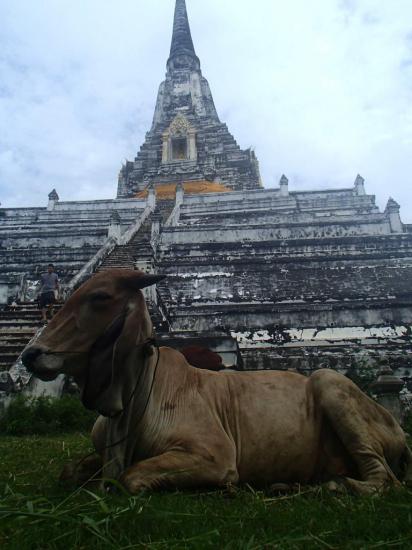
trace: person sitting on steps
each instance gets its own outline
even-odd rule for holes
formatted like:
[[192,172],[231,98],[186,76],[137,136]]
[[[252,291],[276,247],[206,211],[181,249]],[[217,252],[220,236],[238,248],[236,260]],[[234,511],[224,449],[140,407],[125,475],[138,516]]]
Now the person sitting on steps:
[[56,295],[59,289],[59,283],[57,274],[54,272],[54,268],[53,264],[49,264],[48,267],[47,272],[42,274],[40,278],[41,285],[39,299],[39,307],[41,311],[42,317],[42,321],[47,324],[47,310],[49,313],[50,319],[53,315],[53,307],[56,301]]

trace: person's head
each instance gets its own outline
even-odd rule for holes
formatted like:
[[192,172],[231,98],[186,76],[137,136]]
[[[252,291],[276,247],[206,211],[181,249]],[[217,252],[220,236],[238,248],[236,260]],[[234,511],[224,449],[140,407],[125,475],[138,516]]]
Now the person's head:
[[49,264],[47,269],[48,271],[48,273],[52,273],[54,270],[54,266],[53,264]]

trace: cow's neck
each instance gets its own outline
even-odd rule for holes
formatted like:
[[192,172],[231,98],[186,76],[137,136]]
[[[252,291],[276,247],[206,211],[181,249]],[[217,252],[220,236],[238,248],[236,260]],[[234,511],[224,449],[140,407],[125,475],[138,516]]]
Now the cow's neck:
[[159,349],[152,347],[150,355],[139,353],[138,349],[130,356],[130,368],[132,383],[132,387],[124,388],[124,394],[125,403],[130,402],[130,406],[133,410],[133,418],[134,422],[140,422],[144,416],[149,403],[155,382],[156,371],[158,366],[158,357]]
[[127,362],[127,376],[123,384],[122,395],[124,406],[122,413],[113,418],[109,418],[106,443],[107,447],[105,459],[106,466],[105,471],[105,477],[117,478],[132,462],[134,452],[142,432],[143,419],[148,408],[155,381],[155,374],[157,363],[157,356],[158,350],[154,348],[151,356],[147,356],[137,347],[129,356]]
[[195,369],[188,364],[184,356],[177,350],[165,347],[160,348],[160,358],[156,369],[153,361],[150,369],[156,370],[152,393],[145,417],[144,425],[149,428],[150,433],[158,433],[165,430],[176,421],[176,415],[180,414],[181,408],[182,396],[187,396],[198,391],[199,384],[198,379],[201,374],[200,370]]

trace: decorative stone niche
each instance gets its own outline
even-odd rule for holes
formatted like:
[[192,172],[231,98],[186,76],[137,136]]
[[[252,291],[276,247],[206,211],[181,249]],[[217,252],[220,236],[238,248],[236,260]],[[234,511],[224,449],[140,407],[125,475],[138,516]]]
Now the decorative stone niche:
[[162,163],[176,162],[193,161],[197,161],[196,132],[184,115],[178,114],[174,119],[168,129],[163,134],[163,144]]
[[188,156],[188,145],[186,137],[180,138],[181,137],[171,138],[171,150],[172,160],[187,160]]

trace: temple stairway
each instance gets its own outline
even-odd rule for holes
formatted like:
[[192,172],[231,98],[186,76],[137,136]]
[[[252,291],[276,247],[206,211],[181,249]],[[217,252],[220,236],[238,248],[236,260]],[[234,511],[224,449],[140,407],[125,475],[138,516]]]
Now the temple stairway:
[[[42,325],[41,318],[41,314],[35,302],[28,302],[19,304],[14,310],[4,310],[0,311],[0,371],[5,371],[10,369],[17,360],[21,353]],[[55,311],[60,307],[56,306]]]
[[119,245],[107,256],[99,267],[98,272],[114,268],[127,269],[142,268],[153,263],[154,252],[150,242],[151,238],[151,230],[153,218],[156,215],[161,217],[162,223],[165,223],[174,208],[175,202],[170,200],[158,201],[155,212],[146,220],[140,229],[126,245]]
[[[40,312],[35,302],[22,302],[13,310],[6,308],[0,311],[0,371],[8,371],[15,363],[23,351],[42,325]],[[106,257],[98,271],[103,271],[111,268],[132,269],[136,266],[141,268],[152,265],[154,261],[154,253],[150,243],[151,233],[152,217],[149,218],[127,245],[117,246],[111,254]],[[168,324],[157,305],[151,302],[148,304],[154,326],[159,331],[168,330]],[[164,222],[168,218],[174,206],[174,201],[163,201],[156,211]],[[82,258],[80,268],[86,260]]]
[[114,268],[125,269],[134,269],[137,260],[139,262],[143,262],[150,261],[153,255],[153,251],[150,244],[151,226],[150,217],[142,226],[133,238],[125,245],[118,245],[104,260],[97,271],[99,272]]
[[[103,272],[113,268],[122,269],[133,269],[137,268],[144,271],[153,269],[155,262],[155,253],[151,244],[151,234],[153,218],[157,216],[161,218],[161,223],[165,223],[169,217],[175,205],[175,201],[171,200],[158,201],[155,212],[146,220],[140,229],[126,245],[118,245],[103,261],[96,272]],[[147,304],[154,328],[159,333],[168,332],[171,328],[168,320],[157,303],[146,296]]]
[[116,200],[108,201],[83,201],[70,203],[56,202],[52,209],[47,208],[15,209],[0,209],[0,303],[6,303],[9,296],[21,295],[23,282],[28,292],[24,298],[30,301],[34,296],[34,288],[41,274],[49,262],[53,263],[62,283],[71,280],[105,243],[112,220],[112,216],[116,213],[121,230],[126,231],[144,211],[147,202],[139,200],[122,201]]

